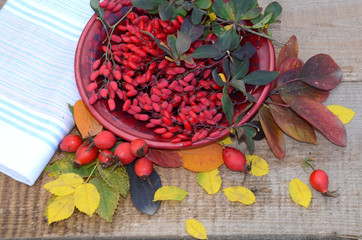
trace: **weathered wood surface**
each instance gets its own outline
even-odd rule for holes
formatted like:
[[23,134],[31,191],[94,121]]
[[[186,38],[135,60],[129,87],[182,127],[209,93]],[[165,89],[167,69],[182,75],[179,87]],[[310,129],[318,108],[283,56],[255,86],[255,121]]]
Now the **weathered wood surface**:
[[[125,239],[192,239],[187,234],[184,227],[185,219],[196,218],[205,225],[210,239],[319,239],[362,238],[361,227],[362,136],[362,0],[343,1],[339,0],[278,0],[283,7],[282,24],[273,27],[274,38],[286,42],[291,35],[296,35],[298,39],[300,56],[303,61],[318,53],[329,53],[341,67],[344,74],[344,81],[332,93],[326,104],[339,104],[353,109],[356,113],[352,122],[346,125],[348,136],[348,145],[344,148],[335,146],[322,136],[318,134],[318,145],[303,144],[287,138],[287,153],[285,159],[279,161],[272,154],[265,140],[257,143],[255,152],[269,162],[270,173],[263,177],[250,176],[243,185],[257,190],[255,204],[248,206],[229,202],[221,191],[213,196],[207,195],[196,183],[196,174],[183,169],[167,169],[157,168],[164,185],[174,185],[187,190],[190,194],[181,202],[163,202],[158,212],[152,217],[140,213],[133,207],[129,198],[120,201],[112,224],[106,222],[97,216],[91,218],[81,213],[74,214],[70,219],[48,226],[43,214],[44,207],[50,195],[41,187],[50,180],[44,173],[33,187],[28,187],[0,173],[0,239],[17,238],[62,239],[66,238]],[[288,184],[294,177],[308,183],[308,176],[301,167],[302,159],[311,156],[316,156],[315,166],[324,170],[330,175],[330,189],[338,189],[339,198],[327,198],[313,190],[313,197],[310,206],[306,209],[293,203],[288,192]],[[224,166],[219,169],[223,180],[223,188],[241,184],[242,178],[241,174],[229,172]],[[260,0],[261,6],[266,6],[271,0]],[[60,156],[54,155],[53,160]],[[6,1],[0,0],[0,5]]]

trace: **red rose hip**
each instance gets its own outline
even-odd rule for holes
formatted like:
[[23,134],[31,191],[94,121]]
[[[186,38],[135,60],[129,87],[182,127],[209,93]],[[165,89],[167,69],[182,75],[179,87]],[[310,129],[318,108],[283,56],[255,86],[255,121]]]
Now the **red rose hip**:
[[153,169],[153,164],[149,159],[145,157],[142,157],[138,159],[137,160],[134,167],[135,172],[137,176],[141,178],[145,178],[149,177],[152,173]]
[[115,148],[114,155],[118,157],[123,165],[127,165],[133,162],[136,158],[131,152],[131,144],[128,142],[124,142],[120,144]]
[[83,142],[80,136],[72,134],[70,134],[63,138],[63,139],[61,143],[60,144],[60,149],[63,151],[68,152],[72,152],[70,153],[76,152],[76,151],[78,148]]
[[235,171],[245,171],[246,159],[243,153],[237,149],[229,147],[224,147],[222,155],[223,155],[223,159],[225,164],[230,170]]
[[141,157],[145,155],[147,153],[148,149],[148,144],[142,139],[134,139],[130,144],[130,148],[131,154],[132,154],[137,157]]

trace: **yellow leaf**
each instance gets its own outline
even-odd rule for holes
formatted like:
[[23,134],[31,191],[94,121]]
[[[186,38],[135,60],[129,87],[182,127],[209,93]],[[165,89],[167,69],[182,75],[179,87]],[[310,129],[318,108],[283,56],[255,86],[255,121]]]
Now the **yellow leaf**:
[[309,187],[303,182],[296,178],[292,180],[289,185],[289,192],[294,202],[307,208],[308,208],[309,205],[312,197],[312,193]]
[[225,75],[222,73],[220,73],[218,74],[223,82],[226,82],[227,81]]
[[78,210],[85,213],[91,217],[97,208],[100,202],[100,196],[97,189],[93,184],[89,183],[85,183],[78,187],[74,193],[74,198],[75,206],[76,206]]
[[233,24],[229,24],[231,25],[228,25],[224,27],[225,31],[226,31],[230,30],[233,26]]
[[227,145],[232,144],[232,139],[231,141],[230,135],[229,135],[225,137],[218,142],[223,145]]
[[73,194],[69,194],[65,196],[56,196],[49,201],[49,203],[46,208],[45,213],[48,220],[49,225],[53,222],[64,220],[68,218],[73,214],[75,205],[74,202],[74,196]]
[[248,189],[244,187],[238,186],[233,186],[235,187],[230,187],[223,189],[224,192],[226,196],[229,200],[233,202],[237,201],[243,203],[241,204],[249,205],[255,202],[255,195]]
[[213,21],[216,19],[216,14],[214,13],[210,13],[209,16],[210,20]]
[[350,122],[353,118],[355,114],[356,113],[352,110],[343,106],[339,105],[330,105],[326,107],[332,112],[341,120],[343,124],[346,124]]
[[165,59],[171,62],[175,62],[173,61],[175,60],[167,56],[165,56]]
[[72,173],[65,173],[67,174],[62,174],[59,178],[53,181],[46,183],[43,187],[47,190],[53,194],[60,196],[63,196],[74,193],[76,188],[82,184],[83,183],[83,179],[79,175]]
[[154,200],[152,201],[170,200],[174,200],[181,201],[185,198],[184,197],[189,193],[184,190],[180,188],[173,186],[163,186],[156,191],[154,195]]
[[197,181],[205,190],[208,194],[214,194],[218,192],[221,186],[222,181],[220,176],[219,173],[218,169],[214,169],[214,170],[207,172],[203,172],[199,173],[197,177]]
[[247,162],[251,165],[251,169],[250,174],[251,174],[255,176],[261,176],[266,175],[269,171],[268,163],[262,158],[256,155],[245,155]]
[[74,105],[74,117],[75,123],[78,129],[82,136],[82,138],[86,138],[91,136],[95,136],[97,134],[102,131],[103,127],[93,116],[88,110],[82,100],[78,100]]
[[200,239],[207,239],[207,233],[205,228],[203,224],[199,221],[195,219],[187,219],[185,225],[186,229],[188,233],[189,234],[195,238]]

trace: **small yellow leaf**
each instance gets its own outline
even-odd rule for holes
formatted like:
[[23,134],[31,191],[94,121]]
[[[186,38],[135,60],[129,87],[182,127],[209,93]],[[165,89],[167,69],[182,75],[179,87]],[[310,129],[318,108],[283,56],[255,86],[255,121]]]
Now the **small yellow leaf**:
[[216,14],[212,12],[212,13],[209,14],[209,17],[211,21],[214,21],[216,18]]
[[53,181],[46,183],[43,187],[47,190],[53,194],[60,196],[64,196],[69,194],[74,193],[75,189],[83,183],[83,179],[79,175],[72,173],[65,173],[67,174],[62,174],[59,178]]
[[218,142],[223,145],[227,145],[232,144],[232,139],[231,141],[230,135],[229,135],[225,137]]
[[221,186],[222,181],[220,176],[219,173],[218,169],[214,169],[214,170],[207,172],[200,172],[197,177],[197,181],[205,190],[208,194],[214,194],[218,192]]
[[224,27],[225,31],[226,31],[230,30],[233,26],[233,24],[229,24],[231,25],[228,25]]
[[184,190],[180,188],[173,186],[163,186],[156,191],[154,195],[154,200],[152,201],[169,200],[174,200],[181,201],[185,198],[184,197],[189,193]]
[[223,189],[224,192],[226,196],[229,200],[233,202],[237,201],[240,202],[245,205],[250,205],[255,202],[255,195],[248,189],[244,187],[238,186],[233,186],[235,187],[230,187]]
[[343,124],[346,124],[350,122],[353,118],[355,114],[356,113],[352,110],[343,106],[339,105],[330,105],[326,107],[332,112],[341,120]]
[[262,176],[266,175],[269,171],[268,163],[262,158],[256,155],[245,155],[247,162],[251,165],[251,169],[250,174],[254,175],[255,176]]
[[175,60],[167,56],[165,56],[165,59],[171,62],[175,62],[173,61]]
[[91,217],[97,208],[100,202],[100,196],[97,189],[93,184],[89,183],[85,183],[78,187],[74,193],[74,198],[75,206],[76,206],[78,210],[85,213]]
[[56,197],[50,199],[49,203],[46,208],[45,213],[46,216],[48,220],[48,224],[50,225],[51,223],[67,219],[68,218],[73,214],[75,205],[74,202],[74,196],[73,194],[69,194],[65,196],[54,196]]
[[226,82],[227,81],[225,75],[222,73],[220,73],[218,74],[223,82]]
[[311,201],[312,195],[312,193],[309,187],[303,182],[296,178],[292,180],[289,185],[289,192],[294,202],[307,208],[308,208],[309,205]]
[[200,239],[207,239],[207,233],[205,228],[203,224],[199,221],[195,219],[187,219],[185,225],[186,229],[188,233],[189,234],[195,238]]

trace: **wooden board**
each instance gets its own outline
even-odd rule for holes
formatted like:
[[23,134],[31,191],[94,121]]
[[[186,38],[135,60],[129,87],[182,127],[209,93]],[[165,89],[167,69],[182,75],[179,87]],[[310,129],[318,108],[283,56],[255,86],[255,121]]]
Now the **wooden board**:
[[[230,202],[225,197],[222,191],[212,196],[206,194],[196,182],[196,174],[182,168],[176,169],[157,168],[164,185],[173,185],[187,190],[190,194],[181,202],[163,202],[158,212],[152,217],[141,214],[132,205],[130,198],[121,199],[112,224],[108,223],[97,216],[90,217],[78,212],[69,219],[49,226],[43,215],[45,205],[51,194],[41,187],[50,180],[44,173],[33,187],[28,187],[0,173],[0,238],[80,239],[178,239],[182,238],[191,239],[186,233],[184,225],[187,218],[196,218],[205,225],[210,239],[324,239],[361,238],[361,207],[362,107],[362,1],[358,0],[343,1],[339,0],[280,0],[279,3],[283,6],[282,23],[273,27],[273,36],[284,43],[292,34],[298,37],[300,58],[305,61],[310,57],[318,53],[329,53],[341,67],[344,74],[343,83],[334,90],[326,104],[339,104],[352,109],[356,112],[355,118],[346,127],[348,135],[348,145],[344,148],[335,146],[318,133],[318,145],[303,144],[286,137],[287,155],[282,161],[277,160],[271,152],[265,140],[256,143],[256,154],[267,160],[270,167],[270,173],[262,177],[249,176],[243,186],[257,189],[255,205],[247,206]],[[304,158],[313,156],[318,160],[314,164],[328,173],[330,178],[330,190],[338,189],[339,198],[327,198],[312,189],[313,197],[310,206],[306,209],[293,203],[288,192],[288,184],[294,177],[308,183],[308,174],[304,172],[301,165]],[[243,177],[240,173],[232,173],[223,166],[219,169],[223,182],[222,188],[241,184]],[[265,7],[271,1],[261,0],[260,5]],[[52,160],[60,158],[56,153]],[[281,48],[276,46],[277,53]],[[243,149],[243,145],[236,147]],[[0,0],[0,4],[6,1]]]

